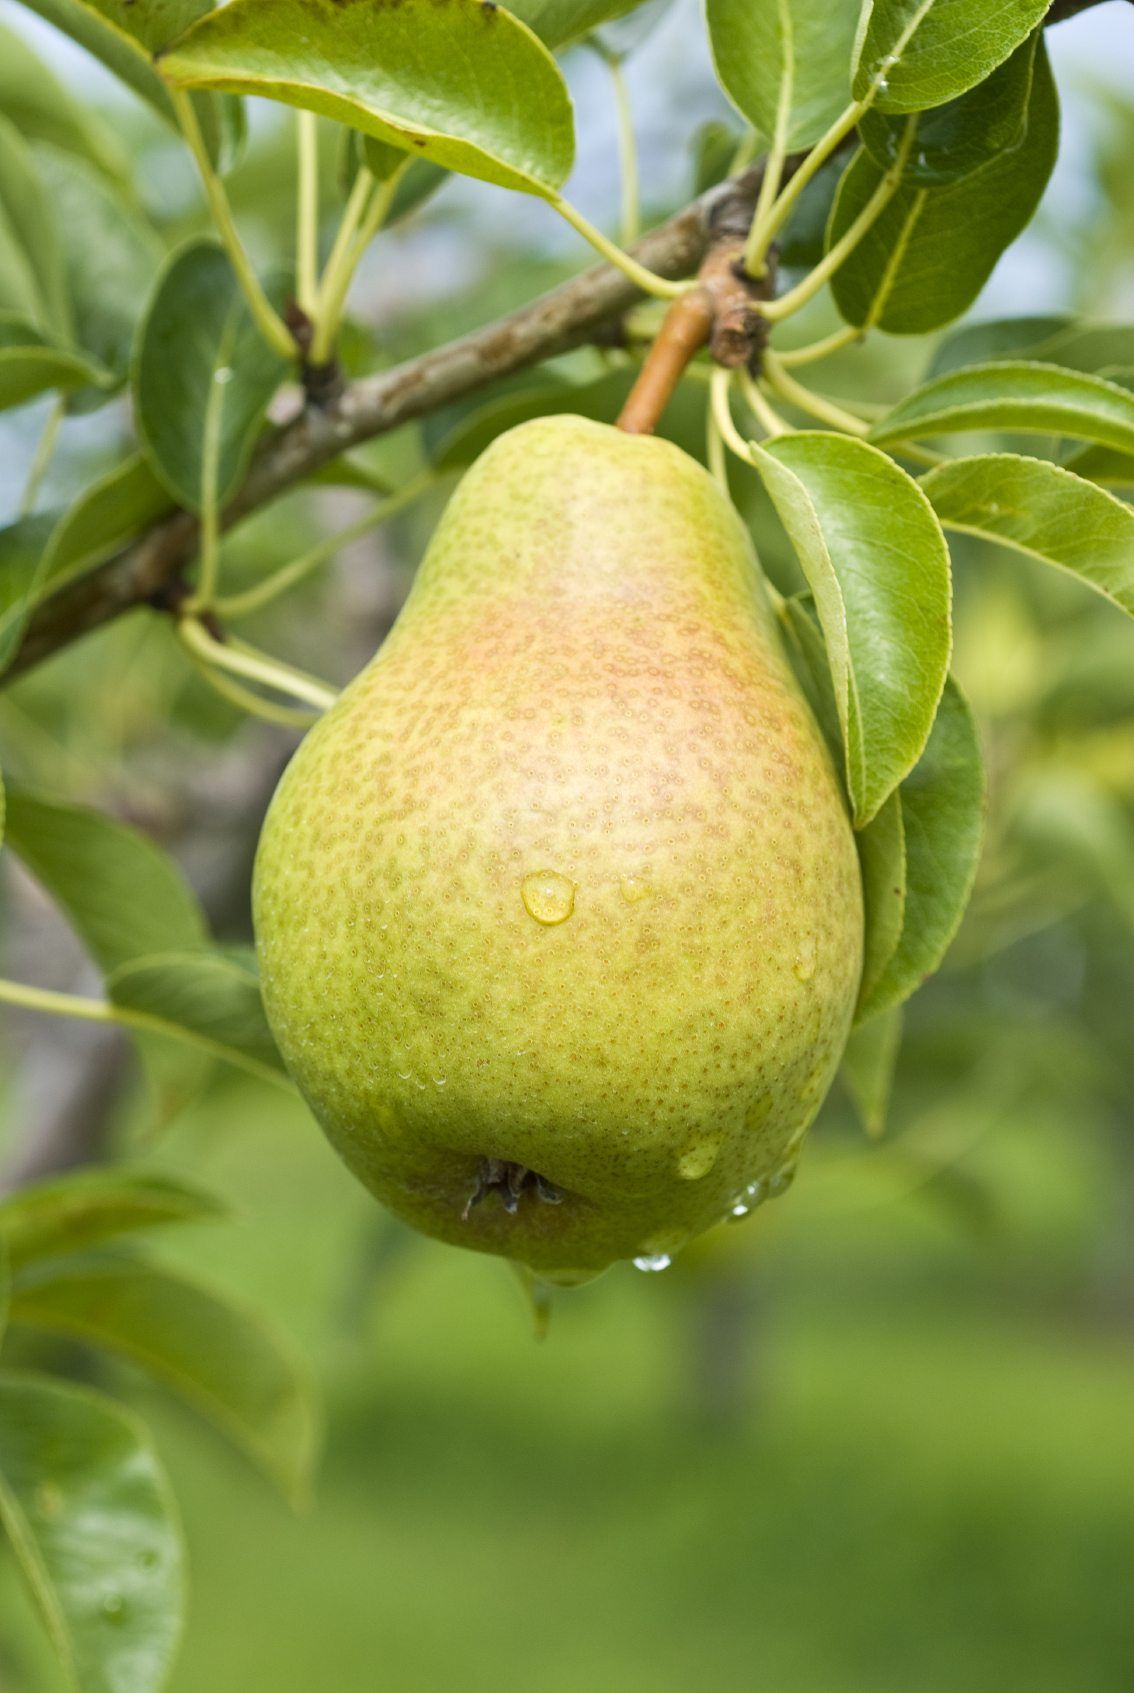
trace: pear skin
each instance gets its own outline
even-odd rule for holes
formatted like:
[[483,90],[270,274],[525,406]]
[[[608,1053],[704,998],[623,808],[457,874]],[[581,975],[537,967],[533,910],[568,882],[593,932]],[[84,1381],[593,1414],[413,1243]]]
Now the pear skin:
[[659,1262],[732,1209],[786,1185],[848,1035],[861,970],[863,917],[858,861],[839,779],[782,651],[748,535],[726,497],[704,469],[671,444],[562,414],[522,424],[497,440],[469,471],[448,505],[400,617],[378,654],[304,740],[284,776],[265,822],[254,877],[255,922],[266,1009],[286,1064],[341,1157],[381,1201],[429,1236],[523,1262],[548,1279],[580,1280],[625,1257]]

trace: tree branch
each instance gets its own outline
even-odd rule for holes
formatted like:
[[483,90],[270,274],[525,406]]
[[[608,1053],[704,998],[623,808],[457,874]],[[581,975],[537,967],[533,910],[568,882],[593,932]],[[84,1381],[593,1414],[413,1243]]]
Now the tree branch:
[[[310,407],[264,442],[238,495],[223,515],[226,528],[303,481],[323,465],[361,443],[485,388],[496,380],[594,340],[643,296],[621,273],[610,266],[598,266],[488,326],[386,371],[351,383],[325,408]],[[9,676],[24,672],[71,641],[169,589],[194,555],[199,524],[191,514],[180,510],[157,523],[107,563],[59,589],[37,608]],[[635,258],[665,278],[682,278],[697,269],[708,250],[716,213],[740,199],[753,206],[762,174],[758,164],[740,177],[713,188],[650,233],[634,249]]]

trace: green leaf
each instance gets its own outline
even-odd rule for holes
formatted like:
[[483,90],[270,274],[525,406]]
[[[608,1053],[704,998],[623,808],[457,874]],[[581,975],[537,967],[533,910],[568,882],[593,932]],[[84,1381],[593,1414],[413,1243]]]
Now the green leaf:
[[46,547],[40,590],[52,589],[112,555],[134,535],[171,509],[170,495],[154,475],[142,453],[135,453],[81,491],[58,519]]
[[[992,75],[961,96],[921,115],[917,128],[915,144],[904,166],[905,180],[919,187],[940,187],[959,181],[1024,143],[1028,128],[1028,112],[1039,31],[1027,39]],[[860,120],[857,133],[873,159],[885,169],[898,162],[906,118],[869,110]]]
[[134,405],[139,434],[153,469],[177,501],[199,512],[204,497],[210,445],[215,449],[216,501],[222,506],[242,479],[267,406],[287,370],[287,363],[265,343],[251,315],[228,260],[220,246],[209,240],[191,243],[173,256],[162,273],[140,330],[133,377]]
[[951,644],[949,556],[938,524],[921,490],[894,462],[859,439],[825,432],[786,434],[754,448],[755,461],[808,579],[825,636],[845,747],[847,784],[857,827],[870,820],[925,747],[946,675]]
[[856,837],[859,855],[864,899],[864,962],[859,994],[859,1006],[867,1003],[897,951],[904,925],[907,888],[906,852],[901,789],[892,794],[871,821]]
[[[895,1006],[854,1030],[849,1038],[842,1061],[841,1077],[867,1135],[874,1139],[881,1138],[885,1131],[902,1031],[903,1012],[900,1006]],[[18,1315],[14,1304],[13,1321]]]
[[25,1187],[0,1200],[0,1239],[6,1244],[13,1269],[43,1258],[52,1258],[78,1251],[137,1230],[179,1222],[207,1220],[223,1214],[223,1208],[215,1198],[178,1180],[142,1171],[112,1170],[84,1170]]
[[[948,323],[966,309],[977,296],[1002,253],[1027,225],[1040,201],[1058,152],[1058,101],[1043,45],[1036,52],[1025,141],[949,187],[927,188],[907,178],[832,279],[832,292],[840,313],[850,324],[902,334],[922,333]],[[882,181],[883,167],[863,148],[850,160],[835,198],[828,239],[831,246],[847,231]],[[920,140],[915,135],[913,147],[915,159]]]
[[1134,616],[1134,509],[1067,470],[1048,462],[1009,454],[992,454],[950,461],[920,477],[921,485],[942,522],[948,528],[997,542],[1076,576]]
[[977,736],[969,709],[953,679],[948,680],[930,739],[918,764],[899,789],[905,842],[906,894],[902,935],[896,950],[867,997],[860,999],[858,1017],[861,1022],[903,1002],[938,967],[959,925],[970,894],[980,852],[985,798],[984,778]]
[[58,514],[46,511],[21,519],[0,531],[0,675],[8,667],[18,650],[32,603],[41,580],[47,545]]
[[573,118],[565,83],[545,46],[503,8],[477,0],[402,0],[396,8],[378,0],[235,0],[196,23],[160,61],[163,73],[177,83],[260,95],[317,112],[458,172],[552,199],[569,173],[573,158]]
[[1121,387],[1102,378],[1040,363],[1005,362],[967,368],[937,377],[915,391],[873,426],[870,439],[886,443],[976,430],[1002,430],[1071,436],[1134,453],[1134,396]]
[[0,1374],[0,1520],[71,1685],[80,1693],[159,1693],[176,1652],[184,1604],[182,1551],[174,1502],[166,1478],[140,1424],[104,1396],[27,1372]]
[[75,390],[94,383],[106,387],[110,381],[110,373],[80,352],[50,341],[33,325],[17,317],[0,312],[0,410],[16,407],[48,390]]
[[50,201],[27,146],[9,120],[0,117],[0,311],[29,320],[52,337],[68,340],[71,326],[62,255]]
[[525,24],[552,50],[574,44],[596,31],[599,27],[636,10],[642,6],[642,0],[513,0],[506,10]]
[[765,137],[790,152],[810,146],[821,137],[850,102],[850,69],[861,7],[860,0],[707,0],[706,8],[711,48],[718,79],[734,106]]
[[952,333],[938,347],[926,376],[932,376],[973,365],[1000,360],[1015,361],[1023,359],[1054,364],[1066,369],[1106,374],[1112,368],[1134,367],[1134,327],[1086,324],[1066,317],[1038,316],[988,321],[967,325]]
[[676,0],[632,0],[629,9],[624,6],[593,31],[593,42],[604,55],[620,63],[637,51],[672,10]]
[[[23,0],[24,5],[78,43],[145,101],[175,130],[178,126],[169,91],[152,64],[152,53],[182,31],[193,18],[208,10],[211,0],[106,0]],[[214,163],[222,163],[229,136],[229,125],[215,98],[205,94],[194,101],[205,142]]]
[[285,1072],[264,1014],[257,975],[252,967],[220,952],[168,951],[135,958],[112,971],[107,978],[107,992],[116,1005],[151,1015],[186,1030],[216,1049],[216,1056],[232,1061],[242,1056],[256,1072]]
[[127,157],[102,119],[74,99],[18,32],[0,24],[0,111],[28,142],[47,141],[90,160],[115,179],[126,181],[130,172]]
[[869,8],[855,63],[853,90],[856,101],[872,98],[880,111],[908,113],[942,105],[983,81],[1013,53],[1045,16],[1051,0],[1001,0],[991,7],[987,0],[875,0]]
[[785,599],[777,609],[785,650],[835,764],[839,764],[843,757],[843,739],[831,670],[812,595],[805,592]]
[[[122,191],[81,158],[42,146],[35,155],[62,232],[67,287],[70,295],[75,341],[121,382],[125,379],[138,320],[165,254],[157,234]],[[99,404],[106,398],[105,388],[95,398]]]
[[171,859],[149,840],[122,824],[93,810],[52,802],[13,790],[8,801],[8,833],[10,844],[63,910],[103,972],[110,972],[136,958],[169,950],[192,950],[208,943],[204,920],[194,895]]
[[24,1326],[82,1340],[124,1356],[176,1391],[234,1441],[298,1504],[307,1497],[315,1443],[315,1419],[310,1387],[297,1362],[258,1317],[201,1288],[150,1265],[132,1260],[94,1260],[73,1265],[55,1264],[22,1279],[13,1295],[11,1320]]
[[11,1274],[6,1242],[0,1234],[0,1346],[1,1348],[7,1330],[10,1304]]

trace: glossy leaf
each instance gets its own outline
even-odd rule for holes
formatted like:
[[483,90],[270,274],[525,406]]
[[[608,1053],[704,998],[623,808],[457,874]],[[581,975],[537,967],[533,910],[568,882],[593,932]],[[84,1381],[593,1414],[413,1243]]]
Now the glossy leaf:
[[215,451],[216,500],[222,506],[241,481],[268,404],[287,370],[287,363],[266,344],[248,309],[226,255],[216,243],[201,240],[179,250],[162,273],[141,327],[133,377],[135,412],[140,437],[154,471],[177,501],[199,511],[204,496],[210,443]]
[[[903,1012],[899,1005],[871,1019],[852,1032],[844,1052],[840,1075],[865,1131],[871,1138],[878,1139],[884,1134],[890,1105],[896,1064],[901,1042]],[[18,1313],[14,1305],[13,1317]]]
[[45,141],[90,160],[114,178],[126,180],[129,169],[128,160],[105,123],[97,114],[74,98],[18,32],[0,23],[0,111],[28,142]]
[[1039,363],[1005,362],[962,369],[931,380],[886,414],[871,430],[871,439],[885,443],[978,430],[1000,430],[1071,436],[1134,453],[1134,396],[1121,387],[1096,376]]
[[168,1674],[179,1637],[184,1600],[182,1551],[173,1496],[141,1424],[104,1396],[27,1372],[0,1373],[0,1522],[75,1693],[158,1693]]
[[82,353],[49,340],[34,325],[14,316],[0,314],[0,410],[16,407],[48,390],[66,391],[78,389],[94,383],[106,385],[109,381],[109,373]]
[[778,609],[781,634],[787,655],[835,764],[843,761],[843,739],[831,670],[812,594],[804,592],[784,600]]
[[847,783],[856,825],[867,823],[918,759],[928,736],[946,674],[951,644],[949,559],[939,525],[918,486],[890,459],[854,437],[817,432],[782,435],[754,449],[755,461],[808,579],[825,637],[844,741]]
[[790,151],[808,147],[821,137],[850,102],[850,68],[861,6],[860,0],[707,0],[707,17],[712,53],[718,78],[735,107],[763,136]]
[[860,999],[858,1015],[861,1022],[903,1002],[938,967],[959,925],[972,888],[980,852],[985,800],[984,776],[975,727],[968,707],[955,683],[950,678],[925,752],[900,789],[906,868],[906,896],[902,935],[896,950],[867,997]]
[[[66,283],[71,303],[73,337],[79,346],[121,381],[126,377],[137,323],[161,265],[165,251],[155,231],[122,191],[83,159],[50,147],[41,147],[35,156],[62,231]],[[105,393],[93,397],[101,402]]]
[[188,1031],[215,1047],[217,1057],[242,1056],[258,1068],[283,1074],[283,1067],[264,1015],[257,975],[252,967],[218,951],[168,951],[134,958],[111,972],[107,978],[107,992],[115,1004],[156,1017]]
[[908,113],[942,105],[983,81],[1019,47],[1046,14],[1051,0],[1002,0],[990,5],[988,0],[874,0],[868,11],[855,65],[853,89],[856,100],[872,98],[880,111]]
[[18,650],[26,624],[30,608],[42,579],[46,550],[58,513],[47,512],[21,519],[0,531],[0,675],[9,666]]
[[[1027,39],[992,75],[961,96],[919,116],[915,143],[903,168],[906,181],[919,187],[941,187],[964,179],[1024,142],[1028,128],[1028,113],[1038,38],[1038,32]],[[865,113],[858,124],[858,134],[870,156],[885,169],[897,163],[906,123],[904,115],[888,115],[873,109]]]
[[138,1230],[175,1223],[205,1220],[222,1214],[223,1208],[215,1198],[178,1180],[143,1171],[113,1170],[84,1170],[23,1187],[0,1201],[0,1238],[6,1243],[13,1269],[38,1260],[73,1253]]
[[149,840],[122,824],[96,811],[49,801],[19,791],[9,792],[8,833],[10,844],[66,914],[98,965],[107,973],[140,956],[167,950],[191,950],[208,942],[204,920],[196,899],[171,859]]
[[317,112],[458,172],[550,198],[570,173],[573,156],[573,118],[565,84],[546,47],[503,8],[477,0],[404,0],[395,9],[377,0],[354,0],[346,7],[329,0],[236,0],[199,21],[160,62],[164,75],[178,83],[260,95]]
[[993,454],[950,461],[921,477],[921,485],[943,524],[951,529],[995,541],[1075,575],[1134,616],[1134,509],[1067,470],[1045,461],[1008,454]]
[[297,1502],[307,1495],[315,1441],[315,1419],[310,1387],[296,1360],[258,1318],[218,1296],[161,1269],[136,1260],[93,1260],[76,1264],[58,1263],[23,1277],[12,1295],[11,1320],[28,1327],[81,1340],[124,1356],[173,1389],[218,1426]]
[[[1043,46],[1037,50],[1029,103],[1026,139],[1014,149],[1002,152],[982,168],[950,186],[930,189],[907,178],[832,279],[832,291],[839,310],[848,323],[904,334],[923,333],[952,321],[974,301],[1002,253],[1029,223],[1050,176],[1058,149],[1058,101]],[[835,199],[828,239],[831,246],[845,233],[882,181],[883,168],[863,147],[849,163]]]
[[0,118],[0,311],[26,319],[57,339],[68,340],[71,327],[62,253],[49,200],[29,149],[9,120]]
[[904,924],[907,886],[905,838],[901,794],[899,789],[893,793],[871,821],[856,837],[862,878],[864,907],[864,961],[859,996],[859,1005],[866,1004],[898,949]]

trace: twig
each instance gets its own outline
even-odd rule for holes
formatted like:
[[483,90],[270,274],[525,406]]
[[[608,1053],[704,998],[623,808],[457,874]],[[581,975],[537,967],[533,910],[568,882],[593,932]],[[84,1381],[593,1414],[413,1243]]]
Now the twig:
[[[354,446],[489,386],[499,378],[590,342],[641,299],[641,292],[614,268],[600,265],[483,329],[386,371],[349,384],[326,409],[312,408],[269,438],[258,453],[242,489],[224,514],[225,528],[263,506]],[[197,522],[189,513],[179,511],[158,522],[112,560],[62,587],[38,606],[10,675],[19,674],[83,634],[162,593],[192,559],[197,542]],[[714,211],[728,202],[754,204],[762,173],[757,166],[743,176],[712,189],[646,236],[635,253],[652,271],[675,279],[695,271],[708,249]]]

